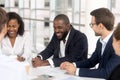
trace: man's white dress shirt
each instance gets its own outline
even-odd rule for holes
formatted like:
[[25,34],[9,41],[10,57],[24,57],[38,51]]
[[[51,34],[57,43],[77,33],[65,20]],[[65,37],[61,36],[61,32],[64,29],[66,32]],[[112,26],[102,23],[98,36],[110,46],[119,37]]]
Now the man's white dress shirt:
[[[65,43],[62,39],[60,42],[60,47],[59,58],[65,57],[65,51],[66,43],[67,43],[70,32],[71,31],[69,31],[65,39]],[[53,66],[54,68],[54,64],[52,59],[51,58],[46,60],[50,61],[49,62],[52,68]]]

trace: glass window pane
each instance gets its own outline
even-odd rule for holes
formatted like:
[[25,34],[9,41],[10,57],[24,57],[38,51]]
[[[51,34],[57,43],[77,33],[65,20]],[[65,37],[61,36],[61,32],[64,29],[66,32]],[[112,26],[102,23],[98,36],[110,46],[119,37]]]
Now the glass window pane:
[[28,20],[24,19],[25,29],[26,30],[30,31],[30,20]]
[[45,22],[44,20],[44,25],[45,27],[49,27],[49,18],[44,18]]
[[24,0],[24,8],[30,8],[30,0]]
[[28,9],[24,9],[24,18],[30,18],[30,10]]
[[44,3],[45,7],[50,7],[50,0],[45,0],[45,5]]
[[18,0],[15,0],[15,7],[18,7]]
[[5,5],[5,0],[0,0],[0,7],[4,7]]
[[72,0],[68,0],[68,8],[72,8]]

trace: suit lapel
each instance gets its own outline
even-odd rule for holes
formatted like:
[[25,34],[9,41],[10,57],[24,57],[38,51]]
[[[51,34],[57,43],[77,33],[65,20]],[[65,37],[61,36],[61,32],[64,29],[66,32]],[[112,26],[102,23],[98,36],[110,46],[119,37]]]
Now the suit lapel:
[[104,66],[105,61],[106,63],[106,58],[107,60],[110,54],[109,49],[111,49],[112,43],[112,36],[111,36],[107,44],[106,45],[105,49],[102,56],[101,57],[100,64],[99,68],[100,67]]
[[54,56],[52,57],[57,58],[59,57],[60,49],[60,40],[58,40],[56,34],[55,36],[55,40],[56,38],[54,45],[55,43],[55,47]]
[[73,38],[74,34],[74,28],[72,26],[71,31],[68,38],[66,45],[65,52],[70,43]]
[[110,50],[108,49],[112,49],[110,48],[112,45],[112,36],[111,36],[107,44],[106,45],[105,49],[103,53],[103,56],[108,55],[106,53]]

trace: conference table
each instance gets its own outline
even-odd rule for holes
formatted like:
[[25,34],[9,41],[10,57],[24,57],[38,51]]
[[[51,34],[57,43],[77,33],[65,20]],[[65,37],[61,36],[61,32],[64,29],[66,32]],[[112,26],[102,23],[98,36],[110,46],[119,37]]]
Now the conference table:
[[44,66],[42,67],[36,67],[38,68],[29,67],[29,69],[28,76],[30,80],[106,80],[104,79],[93,78],[85,77],[79,77],[71,75],[66,73],[65,70],[61,70],[59,67],[53,68],[49,66]]

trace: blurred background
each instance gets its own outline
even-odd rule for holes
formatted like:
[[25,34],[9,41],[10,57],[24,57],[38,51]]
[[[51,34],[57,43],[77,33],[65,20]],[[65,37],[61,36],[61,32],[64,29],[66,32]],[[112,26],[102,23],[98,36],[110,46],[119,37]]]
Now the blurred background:
[[25,25],[25,30],[30,32],[32,40],[33,53],[38,53],[46,47],[51,39],[52,35],[54,31],[53,30],[53,20],[55,16],[61,13],[62,13],[66,14],[69,18],[71,23],[76,29],[81,31],[81,32],[85,33],[88,39],[89,47],[89,56],[91,55],[95,48],[96,42],[99,37],[97,37],[95,36],[93,31],[90,27],[89,24],[91,20],[90,12],[95,9],[97,8],[104,7],[110,9],[113,13],[115,17],[115,25],[113,26],[116,26],[119,21],[120,23],[120,8],[119,6],[120,0],[0,0],[0,7],[3,7],[7,12],[12,11],[16,12],[17,13],[23,18]]

